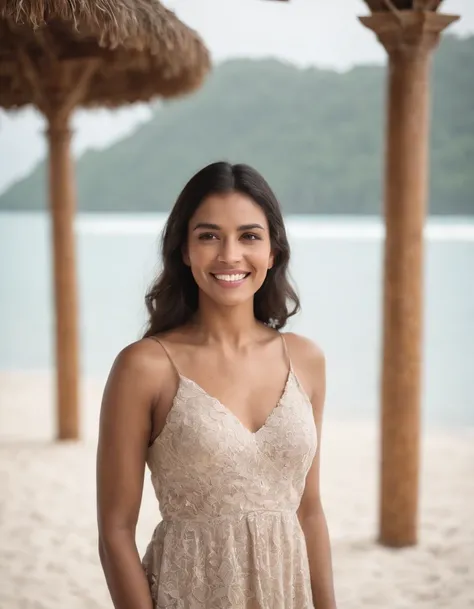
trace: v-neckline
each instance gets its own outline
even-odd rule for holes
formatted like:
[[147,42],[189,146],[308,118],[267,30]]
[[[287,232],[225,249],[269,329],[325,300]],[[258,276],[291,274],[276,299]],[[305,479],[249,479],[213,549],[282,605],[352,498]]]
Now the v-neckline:
[[261,431],[267,428],[271,419],[277,411],[281,408],[283,400],[286,396],[293,373],[292,367],[290,366],[282,393],[276,404],[270,411],[263,424],[255,431],[248,428],[234,412],[217,398],[208,393],[202,386],[192,379],[178,372],[180,384],[184,381],[191,384],[200,391],[203,395],[211,400],[213,404],[217,404],[223,409],[226,414],[230,416],[238,423],[240,427],[253,437],[257,437]]

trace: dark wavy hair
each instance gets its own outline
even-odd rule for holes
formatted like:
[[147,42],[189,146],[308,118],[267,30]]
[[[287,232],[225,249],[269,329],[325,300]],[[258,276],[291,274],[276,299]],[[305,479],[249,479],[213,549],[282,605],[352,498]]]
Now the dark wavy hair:
[[275,256],[273,267],[269,270],[263,284],[254,297],[254,315],[260,321],[279,329],[285,325],[289,317],[297,313],[300,308],[299,299],[289,280],[288,271],[290,249],[279,203],[267,182],[256,170],[245,164],[232,164],[225,162],[216,162],[205,167],[192,177],[180,194],[168,218],[162,237],[162,251],[163,269],[146,294],[145,301],[149,316],[144,338],[177,328],[188,322],[198,308],[198,287],[189,268],[183,261],[183,247],[187,240],[189,221],[203,200],[211,195],[238,192],[249,197],[262,208],[268,221],[271,243]]

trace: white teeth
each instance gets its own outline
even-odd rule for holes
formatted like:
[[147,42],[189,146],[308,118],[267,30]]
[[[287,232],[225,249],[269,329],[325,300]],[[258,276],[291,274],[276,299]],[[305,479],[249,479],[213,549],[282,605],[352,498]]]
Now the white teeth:
[[231,274],[233,275],[225,274],[215,274],[214,276],[219,280],[230,282],[240,281],[246,277],[246,273],[242,274]]

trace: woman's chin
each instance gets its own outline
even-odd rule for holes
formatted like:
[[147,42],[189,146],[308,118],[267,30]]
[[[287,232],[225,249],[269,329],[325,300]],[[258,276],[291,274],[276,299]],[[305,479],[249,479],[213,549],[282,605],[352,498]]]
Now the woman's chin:
[[249,302],[253,302],[254,292],[247,289],[234,289],[230,290],[224,289],[217,289],[212,289],[201,290],[205,294],[205,299],[217,305],[224,306],[236,306],[245,304]]

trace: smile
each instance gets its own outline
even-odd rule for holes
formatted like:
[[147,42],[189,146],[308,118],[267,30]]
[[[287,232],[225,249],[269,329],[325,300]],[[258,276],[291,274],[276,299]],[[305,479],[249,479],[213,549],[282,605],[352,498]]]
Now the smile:
[[226,286],[231,287],[240,285],[250,274],[249,272],[245,273],[232,273],[234,274],[226,273],[218,273],[220,274],[211,273],[212,277],[220,284]]
[[239,274],[213,274],[214,277],[219,280],[224,281],[231,282],[240,281],[247,277],[250,273],[241,273]]

